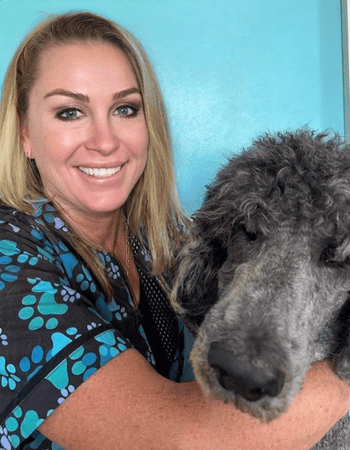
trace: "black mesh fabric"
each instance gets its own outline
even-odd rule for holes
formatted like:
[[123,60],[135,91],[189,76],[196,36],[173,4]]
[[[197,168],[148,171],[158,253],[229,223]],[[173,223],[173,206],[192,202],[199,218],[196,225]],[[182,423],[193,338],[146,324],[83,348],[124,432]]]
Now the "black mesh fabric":
[[[169,372],[176,356],[177,351],[179,347],[179,336],[178,321],[176,316],[169,303],[168,299],[156,278],[150,276],[146,271],[139,267],[137,267],[140,279],[140,298],[139,311],[142,316],[142,324],[153,352],[158,373],[169,378]],[[138,252],[138,244],[137,240],[133,240],[133,251]]]

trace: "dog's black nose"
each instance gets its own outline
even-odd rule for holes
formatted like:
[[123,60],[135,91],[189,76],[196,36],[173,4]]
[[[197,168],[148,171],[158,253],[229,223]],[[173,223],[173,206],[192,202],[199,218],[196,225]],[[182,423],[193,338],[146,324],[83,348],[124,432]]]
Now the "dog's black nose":
[[243,397],[249,401],[257,401],[265,396],[276,397],[281,391],[283,387],[285,378],[285,373],[283,369],[278,367],[266,367],[266,364],[253,363],[247,359],[244,362],[235,357],[220,343],[213,343],[210,348],[208,355],[208,363],[216,372],[219,382],[224,389],[233,391],[234,393]]

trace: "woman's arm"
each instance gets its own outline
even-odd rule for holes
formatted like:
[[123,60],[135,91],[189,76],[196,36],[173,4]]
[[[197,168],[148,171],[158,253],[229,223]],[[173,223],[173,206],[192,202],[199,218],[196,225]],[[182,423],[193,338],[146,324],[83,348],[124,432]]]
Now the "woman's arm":
[[161,377],[136,350],[131,349],[116,357],[100,369],[85,382],[43,422],[39,429],[43,434],[66,449],[105,450],[162,449],[210,450],[217,449],[261,450],[310,449],[350,408],[350,389],[346,382],[339,379],[332,371],[326,362],[314,364],[307,375],[303,390],[295,399],[288,411],[275,421],[265,424],[231,406],[214,399],[207,401],[203,396],[198,384],[194,382],[178,384]]

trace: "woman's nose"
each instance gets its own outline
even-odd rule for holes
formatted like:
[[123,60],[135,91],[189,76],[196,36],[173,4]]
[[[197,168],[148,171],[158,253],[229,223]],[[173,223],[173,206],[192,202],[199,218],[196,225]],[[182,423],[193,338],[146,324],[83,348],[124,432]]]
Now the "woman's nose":
[[96,151],[107,154],[112,152],[118,148],[119,142],[116,131],[112,124],[110,120],[106,118],[107,119],[102,119],[94,120],[91,124],[88,138],[85,145],[87,149]]

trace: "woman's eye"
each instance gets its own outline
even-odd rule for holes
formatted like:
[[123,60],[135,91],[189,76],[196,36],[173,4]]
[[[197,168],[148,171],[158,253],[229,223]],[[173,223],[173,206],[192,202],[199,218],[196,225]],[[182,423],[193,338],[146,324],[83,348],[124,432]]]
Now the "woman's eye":
[[138,111],[138,110],[135,106],[127,105],[123,105],[118,107],[117,107],[115,111],[116,114],[123,117],[132,117],[137,115]]
[[56,117],[61,120],[71,121],[72,120],[80,119],[81,115],[82,117],[82,112],[79,110],[75,108],[67,108],[57,113]]

